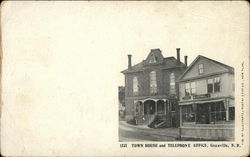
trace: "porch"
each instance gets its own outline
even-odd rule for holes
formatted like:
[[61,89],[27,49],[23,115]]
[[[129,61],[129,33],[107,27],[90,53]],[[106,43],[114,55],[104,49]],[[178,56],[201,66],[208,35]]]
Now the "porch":
[[162,99],[145,99],[143,100],[138,100],[134,101],[135,107],[135,117],[137,125],[147,125],[150,127],[156,128],[161,127],[170,127],[172,126],[176,127],[177,125],[175,114],[177,106],[177,102],[176,100]]

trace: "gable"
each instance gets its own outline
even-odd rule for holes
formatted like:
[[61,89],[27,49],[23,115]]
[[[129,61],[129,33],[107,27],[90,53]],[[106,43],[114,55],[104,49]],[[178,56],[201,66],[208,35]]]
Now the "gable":
[[[202,77],[208,75],[224,72],[229,70],[228,69],[218,63],[204,57],[200,56],[193,62],[195,63],[192,63],[190,68],[188,68],[188,69],[184,75],[183,77],[182,75],[182,80],[184,80],[198,77]],[[202,64],[203,66],[203,73],[201,74],[199,74],[199,65]]]

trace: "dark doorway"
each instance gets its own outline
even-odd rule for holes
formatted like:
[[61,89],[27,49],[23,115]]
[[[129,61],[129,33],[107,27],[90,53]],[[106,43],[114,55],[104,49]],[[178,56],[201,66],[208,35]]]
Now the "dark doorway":
[[197,124],[209,124],[209,104],[197,104]]
[[164,114],[165,109],[164,108],[164,101],[163,100],[159,100],[158,102],[157,100],[157,114]]
[[176,119],[175,115],[172,115],[171,120],[172,118],[172,127],[177,127]]
[[148,100],[144,102],[144,114],[147,115],[151,114],[155,114],[156,110],[155,112],[155,102],[152,100]]

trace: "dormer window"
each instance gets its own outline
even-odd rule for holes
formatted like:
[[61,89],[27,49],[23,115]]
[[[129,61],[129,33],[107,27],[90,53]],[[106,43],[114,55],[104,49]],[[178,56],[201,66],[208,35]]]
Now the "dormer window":
[[149,63],[155,63],[156,61],[156,57],[153,55],[152,55],[149,61]]
[[198,67],[199,74],[203,74],[204,70],[204,68],[203,64],[199,64]]

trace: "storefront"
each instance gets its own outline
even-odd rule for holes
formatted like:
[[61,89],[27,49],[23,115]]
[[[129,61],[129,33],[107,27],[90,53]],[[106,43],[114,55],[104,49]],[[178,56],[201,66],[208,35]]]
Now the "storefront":
[[180,106],[182,115],[182,124],[185,125],[186,123],[201,124],[219,124],[234,120],[235,117],[234,106],[230,106],[229,100],[227,99],[223,99],[221,100],[217,100],[194,102],[186,104]]
[[191,137],[205,139],[230,139],[234,137],[234,123],[235,115],[233,103],[234,100],[229,98],[223,98],[225,99],[220,99],[201,101],[196,101],[190,102],[180,103],[180,107],[181,135],[183,137]]

